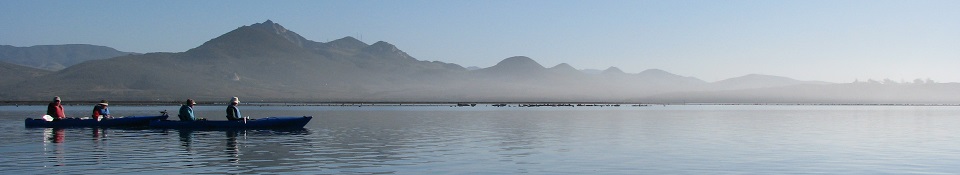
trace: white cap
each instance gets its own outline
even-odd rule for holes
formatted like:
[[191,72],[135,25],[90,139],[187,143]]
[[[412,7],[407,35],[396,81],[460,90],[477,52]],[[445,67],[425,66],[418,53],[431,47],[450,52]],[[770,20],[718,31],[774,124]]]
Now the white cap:
[[231,103],[235,103],[239,104],[240,101],[239,101],[238,97],[232,97],[231,102]]

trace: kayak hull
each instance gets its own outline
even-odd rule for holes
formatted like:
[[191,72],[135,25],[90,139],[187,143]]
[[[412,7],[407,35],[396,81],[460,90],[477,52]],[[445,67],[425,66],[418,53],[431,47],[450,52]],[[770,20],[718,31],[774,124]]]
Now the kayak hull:
[[149,126],[153,128],[187,129],[258,129],[281,128],[303,128],[312,118],[312,116],[297,116],[295,117],[272,117],[243,121],[212,121],[208,120],[192,121],[178,121],[162,120],[150,121]]
[[147,126],[151,121],[158,120],[164,120],[168,118],[168,115],[162,115],[158,116],[130,116],[118,118],[106,119],[99,121],[92,119],[85,119],[69,118],[56,121],[48,121],[41,119],[26,118],[25,122],[25,127],[36,128],[54,128],[77,127],[130,127]]

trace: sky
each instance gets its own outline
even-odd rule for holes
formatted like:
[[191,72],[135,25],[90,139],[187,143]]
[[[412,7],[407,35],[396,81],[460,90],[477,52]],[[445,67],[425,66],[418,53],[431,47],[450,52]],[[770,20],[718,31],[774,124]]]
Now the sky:
[[115,0],[63,1],[32,0],[28,1],[0,1],[0,45],[26,46],[61,44],[90,44],[107,46],[130,52],[183,52],[238,27],[271,20],[311,40],[322,42],[353,36],[369,44],[379,41],[390,42],[419,60],[440,61],[468,66],[489,67],[510,56],[529,56],[548,68],[565,62],[579,69],[604,69],[615,66],[630,74],[650,69],[660,69],[679,75],[696,77],[710,82],[751,74],[763,74],[789,77],[800,80],[814,80],[843,83],[867,79],[905,81],[928,78],[941,82],[960,82],[960,9],[960,1],[812,0],[698,0],[617,1],[595,0],[477,0],[331,1],[187,1]]

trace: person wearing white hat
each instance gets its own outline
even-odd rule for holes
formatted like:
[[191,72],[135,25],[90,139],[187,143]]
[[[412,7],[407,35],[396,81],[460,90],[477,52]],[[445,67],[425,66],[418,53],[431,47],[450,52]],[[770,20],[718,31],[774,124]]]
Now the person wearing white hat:
[[61,104],[61,98],[57,96],[53,98],[53,102],[52,102],[48,104],[47,115],[51,116],[54,120],[60,120],[66,118],[64,112],[63,108]]
[[92,118],[96,119],[98,121],[105,118],[110,118],[110,112],[108,108],[108,104],[107,100],[101,100],[98,104],[94,106],[92,113]]
[[239,103],[238,97],[233,97],[230,101],[231,104],[227,107],[226,111],[227,115],[226,118],[231,121],[234,121],[243,120],[240,111],[237,107]]

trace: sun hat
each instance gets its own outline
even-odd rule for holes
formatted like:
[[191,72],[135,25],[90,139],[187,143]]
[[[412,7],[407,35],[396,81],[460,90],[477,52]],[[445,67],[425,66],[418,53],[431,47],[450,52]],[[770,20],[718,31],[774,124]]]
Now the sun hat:
[[61,101],[60,97],[59,96],[55,96],[53,100],[56,101]]

